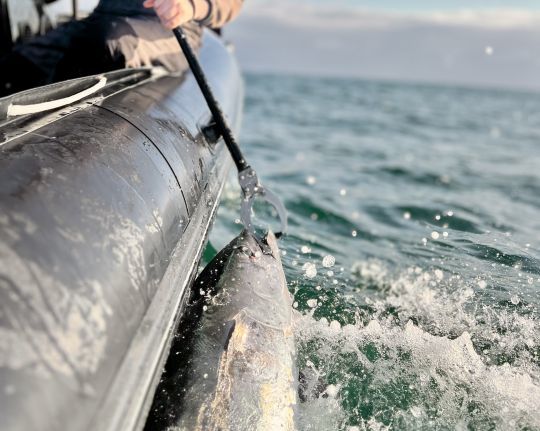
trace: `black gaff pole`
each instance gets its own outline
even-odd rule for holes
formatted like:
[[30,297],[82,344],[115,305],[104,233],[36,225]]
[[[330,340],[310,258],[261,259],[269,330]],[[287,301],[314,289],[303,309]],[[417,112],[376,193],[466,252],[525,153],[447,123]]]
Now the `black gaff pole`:
[[187,40],[187,38],[181,27],[176,27],[173,31],[195,78],[200,88],[221,134],[237,167],[238,171],[242,172],[250,167],[243,155],[224,116],[223,112],[208,83],[205,75],[192,49]]
[[[253,206],[254,202],[258,196],[274,207],[279,217],[281,224],[281,232],[276,232],[276,238],[287,231],[287,212],[279,197],[260,183],[256,172],[246,161],[237,143],[221,109],[209,85],[205,75],[182,29],[177,26],[173,31],[210,110],[214,120],[238,169],[238,178],[243,196],[240,211],[242,221],[246,229],[257,238],[259,238],[255,231],[255,227],[252,221]],[[264,241],[258,241],[262,244]]]
[[73,20],[77,20],[78,18],[78,0],[72,0],[72,18]]

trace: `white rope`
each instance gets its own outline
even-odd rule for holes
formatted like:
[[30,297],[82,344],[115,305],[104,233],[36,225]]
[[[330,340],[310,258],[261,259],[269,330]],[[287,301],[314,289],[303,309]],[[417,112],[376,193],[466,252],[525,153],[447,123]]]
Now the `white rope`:
[[7,113],[7,117],[33,114],[54,109],[74,103],[83,99],[98,91],[105,86],[107,82],[107,78],[103,77],[94,86],[68,97],[47,102],[27,105],[18,105],[12,104],[8,106]]

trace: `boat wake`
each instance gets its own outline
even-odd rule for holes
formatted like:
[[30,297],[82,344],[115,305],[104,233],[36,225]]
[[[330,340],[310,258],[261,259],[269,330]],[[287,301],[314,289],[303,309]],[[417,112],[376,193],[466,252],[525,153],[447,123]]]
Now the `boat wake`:
[[393,276],[389,267],[377,260],[355,264],[356,285],[353,297],[364,297],[366,302],[357,306],[355,324],[342,325],[324,318],[315,320],[317,305],[298,319],[296,332],[302,383],[301,430],[341,429],[345,430],[494,429],[540,429],[540,411],[536,408],[540,393],[540,322],[531,308],[513,298],[509,307],[503,303],[500,308],[489,306],[482,306],[482,294],[490,295],[482,282],[474,280],[473,285],[457,276],[447,275],[440,270],[426,271],[414,267]]

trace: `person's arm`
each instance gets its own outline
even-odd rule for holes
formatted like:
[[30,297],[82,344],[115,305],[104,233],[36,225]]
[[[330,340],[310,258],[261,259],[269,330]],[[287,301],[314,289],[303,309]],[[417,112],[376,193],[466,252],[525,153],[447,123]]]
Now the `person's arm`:
[[235,18],[238,14],[243,4],[243,0],[203,0],[208,4],[207,15],[201,22],[204,25],[213,28],[220,28],[227,23]]
[[234,18],[238,13],[244,0],[147,0],[143,3],[146,8],[154,8],[163,25],[168,28],[172,29],[193,20],[195,20],[206,26],[214,28],[219,28]]

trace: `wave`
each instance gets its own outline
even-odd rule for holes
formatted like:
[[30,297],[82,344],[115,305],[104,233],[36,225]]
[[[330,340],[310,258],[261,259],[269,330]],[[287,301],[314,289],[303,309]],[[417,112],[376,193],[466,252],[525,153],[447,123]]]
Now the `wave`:
[[363,290],[368,286],[381,288],[380,298],[366,299],[367,307],[357,307],[355,323],[342,326],[338,321],[315,318],[317,306],[298,318],[296,331],[299,347],[299,367],[302,372],[301,430],[338,429],[346,430],[493,429],[540,429],[540,411],[536,408],[540,394],[540,321],[525,310],[497,310],[492,307],[482,307],[472,284],[487,290],[481,279],[467,280],[445,274],[442,270],[426,271],[414,267],[393,276],[391,269],[379,261],[363,261],[354,266]]

